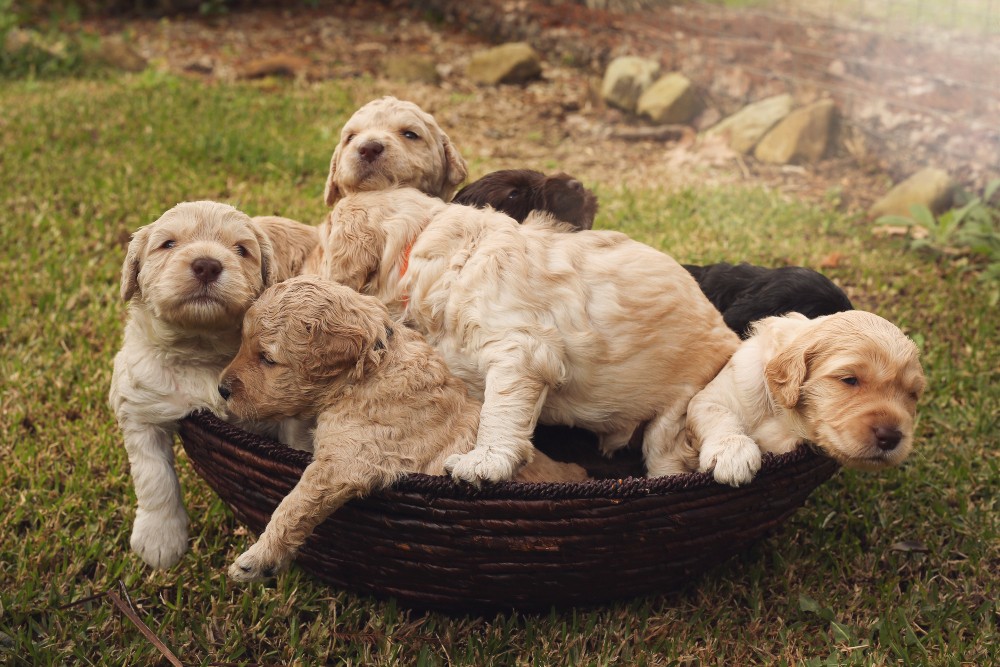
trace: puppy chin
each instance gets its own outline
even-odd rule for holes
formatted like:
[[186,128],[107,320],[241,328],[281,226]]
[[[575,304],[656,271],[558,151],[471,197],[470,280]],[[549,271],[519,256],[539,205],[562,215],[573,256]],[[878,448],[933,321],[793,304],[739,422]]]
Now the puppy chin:
[[912,439],[908,436],[901,441],[896,447],[889,451],[882,450],[873,442],[843,442],[842,438],[837,437],[829,438],[817,437],[815,441],[822,451],[846,468],[867,471],[877,471],[898,466],[907,458],[912,450]]
[[242,316],[249,304],[236,304],[223,300],[212,295],[198,295],[176,300],[160,309],[159,316],[164,320],[176,326],[187,329],[210,330],[220,330],[229,329],[239,325]]

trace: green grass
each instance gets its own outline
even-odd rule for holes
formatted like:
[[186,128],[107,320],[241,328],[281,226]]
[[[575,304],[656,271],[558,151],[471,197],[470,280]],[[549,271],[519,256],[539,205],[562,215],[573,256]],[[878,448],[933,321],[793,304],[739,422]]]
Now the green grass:
[[[602,199],[599,227],[619,228],[688,262],[744,259],[764,264],[796,263],[814,267],[833,250],[844,258],[829,274],[848,289],[856,304],[893,319],[921,343],[930,385],[921,407],[916,452],[903,468],[879,474],[842,472],[819,489],[777,533],[681,592],[592,610],[471,618],[423,615],[329,588],[294,567],[271,584],[239,587],[226,580],[225,567],[249,541],[229,512],[179,455],[179,469],[192,522],[192,550],[175,569],[152,573],[127,547],[134,506],[127,460],[106,401],[112,357],[120,342],[124,308],[118,297],[119,272],[129,233],[178,201],[208,197],[236,204],[252,214],[277,213],[317,222],[326,210],[320,199],[329,156],[341,124],[366,95],[361,86],[208,86],[150,73],[101,81],[18,82],[0,87],[0,270],[5,286],[0,292],[0,490],[0,664],[159,664],[162,656],[105,597],[89,598],[124,584],[144,621],[185,663],[336,664],[841,665],[997,665],[1000,546],[997,505],[1000,397],[997,284],[985,283],[969,267],[907,252],[902,243],[873,238],[865,221],[756,189],[633,191],[608,183],[594,184]],[[901,543],[924,545],[917,551],[893,548]]]

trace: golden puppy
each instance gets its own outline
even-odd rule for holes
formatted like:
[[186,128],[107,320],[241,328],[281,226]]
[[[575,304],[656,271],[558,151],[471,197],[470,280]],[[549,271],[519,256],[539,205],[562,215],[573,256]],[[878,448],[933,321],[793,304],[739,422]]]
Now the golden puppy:
[[194,410],[207,408],[221,414],[225,407],[217,392],[218,375],[238,350],[242,317],[255,298],[274,281],[275,250],[263,229],[243,213],[230,206],[212,202],[190,202],[177,205],[133,235],[122,269],[121,298],[130,304],[122,347],[115,357],[109,399],[124,437],[138,505],[130,546],[152,567],[165,568],[174,565],[187,549],[187,518],[173,464],[173,438],[178,421]]
[[[260,539],[229,568],[229,576],[243,582],[269,576],[285,567],[318,524],[348,500],[387,486],[407,473],[443,474],[445,458],[473,448],[481,406],[469,397],[463,383],[448,372],[444,362],[416,331],[394,324],[384,306],[376,299],[314,277],[302,276],[268,289],[246,314],[241,349],[222,375],[218,391],[232,413],[247,419],[303,418],[316,420],[314,458],[293,490],[278,505]],[[577,465],[558,463],[540,454],[522,470],[522,481],[581,481],[587,473]]]
[[252,222],[264,229],[275,250],[274,277],[274,282],[280,282],[302,273],[305,262],[319,244],[319,233],[316,227],[278,216],[254,216]]
[[879,316],[861,311],[847,311],[811,320],[797,313],[760,320],[754,326],[752,335],[739,349],[716,379],[690,401],[687,420],[692,445],[699,449],[700,470],[713,471],[716,481],[734,486],[749,483],[761,466],[761,452],[784,453],[809,440],[844,466],[862,469],[877,469],[900,464],[911,452],[916,404],[925,384],[917,347],[897,327]]
[[740,343],[687,271],[668,256],[617,232],[588,230],[566,235],[547,225],[523,224],[493,210],[446,203],[409,188],[376,192],[360,192],[341,199],[332,213],[322,270],[325,277],[375,296],[420,331],[444,357],[450,369],[484,400],[476,448],[466,455],[453,457],[447,466],[453,476],[473,483],[509,479],[531,454],[531,437],[537,422],[580,426],[598,433],[605,453],[626,445],[636,428],[645,422],[643,450],[649,474],[655,476],[686,471],[684,417],[689,400],[717,374]]

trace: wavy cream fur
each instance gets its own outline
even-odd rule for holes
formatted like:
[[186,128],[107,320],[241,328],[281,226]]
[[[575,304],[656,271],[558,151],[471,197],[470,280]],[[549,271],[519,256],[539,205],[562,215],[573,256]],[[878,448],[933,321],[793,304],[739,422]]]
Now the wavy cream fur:
[[[684,417],[688,400],[716,375],[739,343],[689,275],[673,258],[615,232],[591,230],[569,235],[542,224],[522,225],[495,211],[448,204],[410,188],[387,191],[356,193],[341,200],[333,211],[322,270],[325,277],[373,295],[427,336],[453,370],[483,402],[476,450],[448,462],[453,476],[470,481],[509,479],[532,452],[530,438],[537,422],[576,425],[597,432],[607,453],[626,444],[636,428],[645,423],[643,451],[651,476],[685,471]],[[412,245],[406,273],[401,277],[405,250]]]
[[[688,430],[694,447],[699,450],[700,470],[713,471],[717,482],[738,486],[750,482],[761,465],[761,452],[784,453],[809,440],[846,467],[876,469],[900,464],[911,452],[916,403],[925,383],[916,345],[891,323],[869,312],[850,311],[811,320],[800,314],[766,318],[755,323],[751,334],[716,378],[691,401],[688,410]],[[896,429],[902,437],[896,447],[885,451],[876,444],[876,428]],[[844,379],[854,379],[856,384],[845,384]]]

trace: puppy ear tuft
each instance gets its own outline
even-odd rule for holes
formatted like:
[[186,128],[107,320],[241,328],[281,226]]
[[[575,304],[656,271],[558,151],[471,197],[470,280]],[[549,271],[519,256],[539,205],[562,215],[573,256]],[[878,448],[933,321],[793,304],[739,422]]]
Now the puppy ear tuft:
[[338,160],[341,153],[341,144],[338,143],[332,155],[329,169],[328,178],[325,185],[324,196],[324,200],[327,205],[332,207],[341,196],[341,192],[337,183],[335,173]]
[[795,340],[766,364],[764,373],[768,391],[779,405],[787,409],[793,409],[799,402],[801,386],[806,379],[808,372],[808,359],[809,349],[806,343]]
[[467,179],[468,173],[467,163],[453,144],[447,134],[441,131],[441,139],[445,155],[445,183],[448,187],[446,192],[442,194],[442,199],[449,201],[457,186]]
[[137,230],[133,235],[128,247],[121,274],[120,294],[123,301],[128,303],[139,289],[138,277],[141,266],[141,259],[149,234],[148,225]]
[[262,291],[275,284],[276,280],[275,263],[276,261],[274,249],[270,239],[262,228],[251,220],[251,225],[257,239],[261,254],[260,260],[261,266]]

